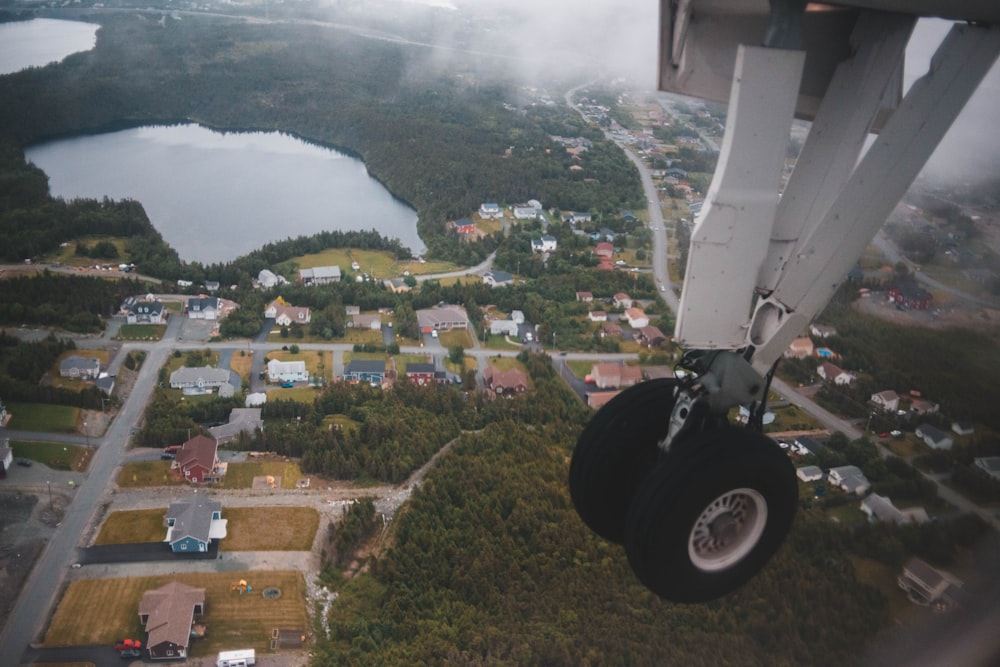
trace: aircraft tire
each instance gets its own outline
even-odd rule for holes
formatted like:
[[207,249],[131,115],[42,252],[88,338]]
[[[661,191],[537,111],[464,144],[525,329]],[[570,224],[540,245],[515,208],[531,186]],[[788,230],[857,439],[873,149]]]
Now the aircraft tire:
[[682,450],[664,457],[642,483],[635,496],[626,523],[625,547],[630,565],[641,582],[660,597],[674,602],[695,603],[716,599],[737,589],[760,571],[781,545],[790,530],[798,502],[798,486],[791,461],[772,440],[757,432],[729,426],[694,433]]
[[674,401],[675,378],[653,379],[627,388],[602,407],[594,416],[579,436],[570,465],[569,484],[572,500],[579,515],[586,525],[603,538],[618,544],[624,542],[626,518],[634,496],[642,480],[653,468],[661,453],[657,444],[666,434]]

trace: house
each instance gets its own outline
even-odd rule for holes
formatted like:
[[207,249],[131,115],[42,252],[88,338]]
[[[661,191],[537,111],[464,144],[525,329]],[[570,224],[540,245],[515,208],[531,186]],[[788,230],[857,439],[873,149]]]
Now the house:
[[593,322],[607,322],[607,315],[606,311],[600,310],[593,310],[588,313],[589,319]]
[[515,218],[519,220],[532,219],[537,219],[541,217],[543,209],[542,204],[536,200],[531,200],[524,204],[518,204],[513,207],[513,214]]
[[872,395],[870,400],[873,405],[883,412],[890,413],[894,413],[898,410],[900,397],[894,390],[885,390]]
[[996,480],[1000,481],[1000,456],[990,456],[986,457],[976,457],[974,460],[974,465],[986,474]]
[[354,305],[347,305],[344,307],[345,311],[345,315],[348,317],[353,317],[360,314],[361,312],[360,306]]
[[203,435],[198,435],[184,443],[176,455],[171,467],[179,470],[186,480],[193,483],[205,483],[218,481],[225,473],[225,466],[221,466],[217,457],[217,442],[213,439]]
[[260,407],[246,407],[244,408],[232,408],[227,423],[222,425],[209,428],[209,432],[220,445],[236,439],[240,433],[246,433],[252,436],[257,430],[264,429]]
[[915,310],[926,310],[932,301],[933,297],[928,291],[911,282],[906,282],[887,290],[887,296],[889,301],[900,307]]
[[126,307],[126,321],[130,324],[163,324],[166,320],[167,312],[162,302],[155,299],[147,300],[132,300]]
[[362,382],[380,384],[384,381],[386,372],[386,362],[383,360],[364,360],[356,359],[351,361],[345,369],[343,380],[351,382]]
[[174,553],[208,553],[212,540],[223,540],[227,534],[227,521],[221,517],[222,502],[210,499],[207,495],[194,493],[189,499],[173,503],[169,506],[165,519],[167,530],[165,539]]
[[109,396],[113,393],[116,379],[116,377],[103,372],[98,378],[93,385],[102,392],[105,396]]
[[618,390],[611,390],[607,391],[597,391],[586,393],[586,401],[588,406],[596,410],[600,408],[621,392]]
[[302,381],[308,381],[309,377],[305,362],[304,360],[282,361],[274,359],[268,361],[267,366],[268,378],[270,382],[279,382],[284,383]]
[[347,325],[351,328],[362,330],[381,331],[382,325],[381,315],[377,314],[355,314]]
[[533,252],[554,252],[557,248],[557,239],[550,235],[544,235],[539,239],[532,239],[531,243]]
[[805,483],[822,480],[824,473],[820,467],[812,465],[801,467],[796,469],[796,475],[798,479]]
[[323,266],[304,269],[300,269],[299,274],[299,278],[303,285],[315,285],[328,284],[340,282],[341,278],[341,271],[339,266],[335,265]]
[[829,471],[828,478],[829,483],[840,488],[846,492],[862,496],[870,489],[870,483],[858,467],[850,465],[833,468]]
[[204,289],[209,292],[215,292],[219,290],[221,286],[220,282],[216,281],[206,280],[203,284]]
[[624,315],[629,324],[630,327],[634,329],[640,329],[649,325],[649,319],[643,310],[636,308],[626,308]]
[[524,324],[526,320],[523,311],[515,309],[510,312],[510,319],[519,325]]
[[192,587],[179,582],[171,582],[157,589],[144,592],[139,604],[138,612],[140,621],[144,626],[148,636],[146,643],[151,660],[179,660],[186,659],[188,655],[188,647],[196,617],[205,613],[205,589]]
[[418,323],[422,332],[439,331],[450,331],[454,329],[469,329],[469,318],[464,308],[456,305],[440,304],[431,308],[418,310],[417,313]]
[[925,415],[939,412],[939,405],[931,401],[924,399],[916,399],[911,401],[910,410],[912,413],[920,415]]
[[871,522],[889,522],[899,524],[907,523],[908,522],[904,514],[897,508],[894,505],[888,497],[881,496],[876,493],[871,493],[862,500],[860,506],[861,511],[864,512]]
[[9,443],[9,439],[5,438],[0,443],[0,478],[4,478],[7,476],[7,472],[13,464],[13,453]]
[[476,227],[474,222],[467,218],[462,218],[453,222],[453,226],[457,233],[461,235],[465,235],[474,234],[476,231]]
[[784,354],[785,358],[796,358],[800,359],[813,356],[814,350],[814,345],[810,337],[800,337],[793,340],[789,347]]
[[490,320],[490,335],[503,335],[515,337],[518,335],[519,327],[518,323],[512,320],[503,320]]
[[407,363],[405,370],[405,375],[407,379],[419,385],[428,385],[435,382],[437,372],[434,363],[420,362],[422,363]]
[[639,342],[651,348],[658,347],[667,341],[666,335],[655,326],[647,325],[639,329],[636,337]]
[[219,319],[221,307],[221,303],[218,297],[201,296],[189,298],[187,304],[187,313],[189,318],[194,319],[215,320]]
[[517,368],[511,368],[505,371],[501,371],[496,366],[488,365],[484,372],[484,383],[487,389],[498,395],[524,393],[527,389],[528,385],[527,378],[524,372]]
[[633,307],[633,302],[631,298],[627,293],[620,292],[613,295],[613,305],[617,308],[621,308],[625,309]]
[[834,327],[817,324],[812,324],[810,327],[810,333],[817,338],[825,339],[836,335],[837,331]]
[[937,428],[928,424],[922,424],[915,429],[915,435],[922,440],[930,447],[937,450],[949,450],[953,446],[954,442],[950,436]]
[[799,435],[793,441],[797,451],[801,454],[806,455],[810,454],[817,455],[825,449],[825,445],[817,439],[808,435]]
[[975,431],[974,423],[969,422],[953,422],[951,425],[951,430],[958,435],[972,435]]
[[907,562],[902,572],[897,578],[897,583],[906,593],[911,602],[923,606],[931,606],[936,611],[950,611],[961,606],[965,599],[965,594],[962,590],[963,583],[949,573],[934,568],[921,559],[914,557]]
[[485,218],[494,219],[502,217],[503,213],[502,209],[499,204],[490,202],[482,203],[479,209],[479,213],[480,217]]
[[72,355],[60,361],[60,376],[69,378],[91,380],[96,379],[100,373],[100,360],[97,358],[86,358],[76,355]]
[[608,337],[621,338],[622,336],[622,328],[617,322],[605,322],[598,331],[598,335],[602,338]]
[[600,389],[627,387],[640,383],[642,379],[642,369],[638,366],[632,366],[611,362],[605,362],[592,365],[590,377],[594,384]]
[[617,236],[617,234],[611,229],[607,227],[602,227],[597,233],[597,241],[606,241],[610,243],[614,242]]
[[590,222],[593,217],[591,213],[583,212],[576,212],[572,211],[562,213],[561,218],[562,222],[567,222],[571,224],[577,224],[583,222]]
[[263,269],[258,273],[257,281],[260,286],[265,289],[269,289],[278,285],[283,279],[268,269]]
[[626,209],[622,209],[619,214],[625,222],[630,223],[636,222],[637,219],[632,211]]
[[483,274],[483,283],[494,287],[499,287],[511,285],[515,282],[512,274],[508,272],[496,269],[492,269]]
[[274,319],[277,325],[282,326],[289,326],[292,324],[306,325],[311,321],[311,313],[309,308],[305,307],[295,307],[290,305],[280,297],[279,297],[266,306],[264,314],[265,318]]
[[576,300],[582,302],[586,302],[588,303],[593,301],[593,293],[588,291],[581,291],[576,293]]
[[181,389],[187,394],[196,394],[209,393],[213,390],[229,383],[231,374],[230,370],[207,366],[199,368],[188,368],[183,366],[172,372],[169,379],[170,387],[174,389]]
[[609,259],[613,257],[614,253],[614,246],[609,242],[603,241],[596,244],[594,252],[595,255],[600,258]]
[[829,382],[833,382],[836,385],[849,385],[856,381],[856,376],[844,370],[829,362],[823,362],[818,367],[817,372],[820,377]]

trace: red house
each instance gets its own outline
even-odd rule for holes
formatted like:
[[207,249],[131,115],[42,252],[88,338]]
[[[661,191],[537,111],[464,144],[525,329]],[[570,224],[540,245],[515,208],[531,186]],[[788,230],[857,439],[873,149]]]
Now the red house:
[[932,295],[927,291],[912,283],[905,283],[898,286],[890,288],[887,292],[889,301],[905,308],[917,310],[926,310],[929,306],[932,300]]
[[423,386],[431,384],[435,381],[435,367],[433,363],[407,363],[405,375],[411,381]]
[[203,435],[198,435],[183,444],[174,461],[172,467],[180,470],[186,480],[193,483],[217,482],[221,477],[217,455],[217,441]]

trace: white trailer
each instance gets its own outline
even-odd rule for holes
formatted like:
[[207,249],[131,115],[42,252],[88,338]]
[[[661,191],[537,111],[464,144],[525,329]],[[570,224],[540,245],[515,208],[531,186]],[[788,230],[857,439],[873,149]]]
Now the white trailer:
[[255,665],[255,649],[240,649],[242,650],[223,651],[218,654],[217,667],[246,667]]

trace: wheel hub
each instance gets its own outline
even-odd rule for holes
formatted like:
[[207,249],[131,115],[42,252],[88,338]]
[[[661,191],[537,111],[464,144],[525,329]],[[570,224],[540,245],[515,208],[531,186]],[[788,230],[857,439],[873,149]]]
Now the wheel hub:
[[741,488],[726,492],[710,502],[694,523],[688,540],[688,551],[692,564],[702,571],[713,572],[728,568],[742,560],[759,542],[767,522],[767,505],[762,495],[754,489]]

